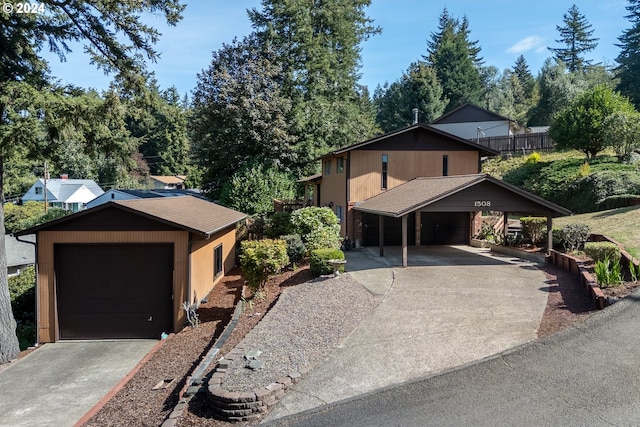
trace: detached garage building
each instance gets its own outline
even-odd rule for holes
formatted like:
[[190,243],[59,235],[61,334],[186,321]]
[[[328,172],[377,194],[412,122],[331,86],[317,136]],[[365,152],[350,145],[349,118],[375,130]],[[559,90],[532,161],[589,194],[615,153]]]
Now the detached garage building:
[[235,262],[236,224],[247,215],[191,196],[114,201],[23,231],[17,235],[36,233],[38,342],[42,343],[60,340],[95,339],[160,338],[161,334],[180,330],[185,320],[182,302],[204,298]]

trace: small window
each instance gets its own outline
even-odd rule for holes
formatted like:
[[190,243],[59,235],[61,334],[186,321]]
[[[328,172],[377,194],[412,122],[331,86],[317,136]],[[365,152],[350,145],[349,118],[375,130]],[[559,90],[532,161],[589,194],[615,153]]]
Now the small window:
[[325,162],[324,174],[326,175],[330,175],[331,173],[331,159],[327,160]]
[[338,206],[340,205],[336,206],[336,215],[338,218],[341,223],[344,219],[344,215],[343,206]]
[[214,279],[223,273],[223,259],[222,244],[219,244],[214,250]]
[[381,185],[382,189],[387,189],[388,179],[388,155],[384,154],[382,156],[382,181]]
[[448,157],[447,155],[443,155],[442,164],[442,176],[448,176]]
[[339,173],[343,173],[344,171],[344,159],[343,157],[339,157],[336,161],[336,172]]
[[38,195],[42,195],[43,193],[43,187],[35,187],[35,194]]

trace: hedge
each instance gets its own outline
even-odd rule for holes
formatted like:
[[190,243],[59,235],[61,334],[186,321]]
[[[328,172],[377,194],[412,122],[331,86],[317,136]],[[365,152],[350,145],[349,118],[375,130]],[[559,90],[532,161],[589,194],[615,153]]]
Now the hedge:
[[584,251],[594,262],[603,262],[607,258],[613,262],[621,258],[620,248],[616,244],[609,242],[589,242],[585,244]]
[[[319,249],[311,250],[310,261],[310,270],[315,275],[325,275],[334,273],[333,267],[329,264],[328,260],[345,260],[344,254],[341,250],[330,248],[323,248]],[[344,272],[344,265],[339,267],[338,271]]]
[[263,286],[270,277],[276,274],[289,263],[289,259],[287,255],[287,243],[283,240],[278,240],[262,239],[264,240],[244,241],[241,244],[241,249],[240,262],[243,274],[248,283],[254,290]]

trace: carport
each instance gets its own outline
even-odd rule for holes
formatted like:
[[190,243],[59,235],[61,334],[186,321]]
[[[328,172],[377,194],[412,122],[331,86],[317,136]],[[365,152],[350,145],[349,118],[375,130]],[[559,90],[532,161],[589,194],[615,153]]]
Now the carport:
[[[354,209],[369,215],[377,216],[378,243],[380,256],[384,256],[385,236],[385,219],[390,218],[391,222],[400,223],[403,268],[407,266],[407,253],[410,242],[419,245],[423,243],[469,243],[471,218],[474,213],[480,211],[498,211],[503,213],[506,225],[509,213],[523,213],[547,218],[547,247],[552,247],[552,217],[572,215],[567,209],[485,174],[416,178],[358,204]],[[445,224],[441,230],[438,225]]]

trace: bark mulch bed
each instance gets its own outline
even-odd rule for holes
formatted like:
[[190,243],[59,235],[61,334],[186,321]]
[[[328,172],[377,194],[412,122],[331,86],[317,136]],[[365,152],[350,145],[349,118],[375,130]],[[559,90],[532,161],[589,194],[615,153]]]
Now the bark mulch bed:
[[[179,392],[184,385],[185,379],[213,344],[231,318],[234,308],[240,297],[243,280],[236,268],[218,284],[208,297],[208,303],[201,306],[199,310],[201,323],[195,330],[189,327],[169,337],[151,358],[114,397],[109,400],[84,426],[160,426],[177,402]],[[548,335],[586,319],[596,308],[574,275],[562,269],[552,266],[545,266],[549,296],[547,305],[538,332],[539,338]],[[222,356],[228,353],[261,319],[277,300],[282,288],[302,283],[313,279],[307,265],[288,271],[269,281],[263,289],[262,296],[245,305],[245,309],[235,329],[218,354]],[[177,425],[182,427],[207,426],[220,427],[257,425],[260,421],[233,424],[215,419],[208,409],[202,395],[195,395]],[[169,388],[162,390],[151,390],[161,380],[174,378]]]
[[[195,328],[187,327],[178,333],[170,335],[160,347],[130,380],[92,417],[83,426],[87,427],[122,426],[160,426],[171,412],[178,401],[178,394],[185,384],[186,378],[206,354],[232,317],[235,306],[240,299],[244,281],[238,269],[234,269],[222,279],[210,293],[205,304],[201,304],[198,310],[200,324]],[[313,278],[307,265],[293,270],[284,272],[267,283],[262,292],[262,297],[253,299],[250,304],[245,304],[245,309],[234,330],[219,353],[220,357],[230,351],[259,321],[278,298],[281,287],[290,286],[305,282]],[[153,390],[153,387],[161,381],[174,379],[166,389]],[[229,426],[229,423],[217,424],[208,419],[202,425],[214,426],[218,425]]]

